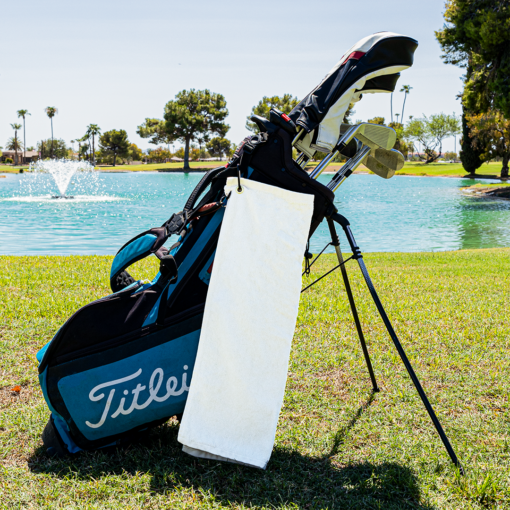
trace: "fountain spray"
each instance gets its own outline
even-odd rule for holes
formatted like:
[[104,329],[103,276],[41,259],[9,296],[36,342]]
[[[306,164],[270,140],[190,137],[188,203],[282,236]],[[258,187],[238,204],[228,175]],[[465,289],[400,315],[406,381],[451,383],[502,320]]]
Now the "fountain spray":
[[41,160],[30,164],[29,171],[40,173],[49,173],[53,178],[58,188],[60,194],[51,196],[54,199],[73,199],[74,197],[66,194],[66,191],[73,176],[76,172],[90,172],[94,171],[94,167],[87,161],[78,161],[63,159],[54,159],[52,160]]

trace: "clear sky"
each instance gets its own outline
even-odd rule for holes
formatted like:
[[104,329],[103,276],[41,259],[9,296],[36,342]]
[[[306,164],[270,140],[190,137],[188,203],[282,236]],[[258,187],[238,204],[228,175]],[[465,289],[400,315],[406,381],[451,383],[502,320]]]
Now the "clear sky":
[[[170,0],[89,0],[83,3],[72,0],[19,0],[2,4],[0,87],[0,147],[13,133],[10,124],[18,121],[15,111],[27,108],[31,114],[27,121],[27,145],[35,145],[37,141],[50,136],[50,122],[43,111],[46,106],[56,106],[60,111],[54,119],[54,135],[67,141],[82,136],[90,123],[98,124],[102,130],[125,129],[131,141],[145,149],[151,146],[136,134],[136,128],[147,117],[162,118],[164,104],[183,88],[209,89],[225,96],[230,114],[227,121],[231,128],[226,137],[237,143],[246,135],[245,121],[253,106],[265,95],[293,94],[301,98],[315,86],[350,46],[365,36],[378,31],[391,31],[411,36],[419,41],[414,66],[403,72],[397,87],[408,84],[413,88],[406,102],[405,117],[443,112],[460,114],[461,106],[456,97],[462,87],[460,69],[443,64],[433,32],[443,26],[444,0],[367,0],[363,2],[320,0],[261,0],[250,2],[188,0],[181,2]],[[356,106],[354,120],[382,116],[389,120],[390,110],[389,94],[366,95]],[[394,96],[394,112],[400,112],[404,95],[398,92]],[[453,138],[446,143],[445,149],[453,149]]]

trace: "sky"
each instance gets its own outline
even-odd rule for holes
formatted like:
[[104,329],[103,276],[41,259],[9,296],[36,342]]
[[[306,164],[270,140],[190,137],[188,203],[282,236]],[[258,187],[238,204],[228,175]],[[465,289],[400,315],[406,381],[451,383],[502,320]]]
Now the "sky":
[[[37,141],[51,136],[50,123],[43,109],[48,106],[58,107],[58,113],[54,120],[54,136],[68,142],[83,135],[88,124],[98,124],[102,130],[125,129],[131,141],[143,149],[154,147],[135,133],[146,117],[162,118],[164,105],[183,89],[207,89],[225,95],[229,112],[227,138],[237,143],[246,136],[245,122],[253,106],[264,96],[292,94],[300,99],[314,88],[347,50],[360,39],[374,32],[391,31],[414,37],[419,43],[413,67],[403,72],[394,95],[394,112],[401,112],[404,94],[397,91],[405,84],[412,87],[405,106],[405,116],[419,117],[436,113],[460,114],[461,69],[442,63],[440,49],[433,32],[443,26],[444,0],[367,0],[363,2],[320,0],[308,1],[288,0],[248,2],[188,0],[184,2],[169,0],[90,0],[84,3],[73,0],[19,0],[2,4],[0,87],[0,147],[14,134],[9,124],[19,122],[16,111],[25,108],[31,113],[26,122],[27,146],[36,145]],[[389,122],[390,98],[388,94],[365,95],[356,105],[353,120],[383,116]],[[450,139],[443,146],[444,150],[454,150],[454,140]]]

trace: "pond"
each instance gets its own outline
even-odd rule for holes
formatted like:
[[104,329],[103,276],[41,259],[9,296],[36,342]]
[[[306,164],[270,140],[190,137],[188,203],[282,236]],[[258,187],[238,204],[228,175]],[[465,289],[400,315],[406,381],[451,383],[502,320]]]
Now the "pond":
[[[49,175],[35,177],[31,174],[9,174],[0,180],[0,254],[29,255],[56,254],[114,254],[130,238],[152,227],[159,226],[175,212],[181,211],[187,198],[203,174],[139,172],[127,173],[95,173],[93,177],[75,174],[67,191],[76,198],[69,200],[50,199],[56,188]],[[510,200],[465,196],[460,191],[461,186],[473,185],[476,181],[464,179],[397,176],[389,180],[384,180],[374,175],[352,175],[337,191],[335,203],[341,213],[349,219],[356,239],[362,251],[372,252],[389,251],[417,252],[510,246]],[[311,240],[311,251],[318,253],[329,240],[328,227],[323,223]],[[332,176],[322,175],[319,180],[326,184]],[[345,238],[341,235],[342,247],[347,250]]]

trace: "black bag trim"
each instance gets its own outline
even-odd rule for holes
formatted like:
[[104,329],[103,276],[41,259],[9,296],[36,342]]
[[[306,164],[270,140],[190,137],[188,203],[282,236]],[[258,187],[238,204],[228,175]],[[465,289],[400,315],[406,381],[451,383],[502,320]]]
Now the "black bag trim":
[[67,409],[58,388],[58,381],[66,376],[92,369],[107,363],[112,363],[133,356],[147,350],[172,341],[201,328],[203,317],[203,306],[199,306],[194,312],[194,317],[170,321],[165,328],[160,328],[152,332],[153,338],[147,337],[143,344],[137,341],[140,335],[123,345],[124,338],[115,347],[111,347],[105,351],[93,354],[48,368],[47,381],[47,394],[52,406],[65,420],[70,430],[73,439],[78,446],[83,449],[95,449],[112,443],[112,437],[115,437],[115,441],[129,437],[135,432],[163,423],[171,417],[161,418],[153,422],[147,423],[124,432],[96,440],[89,440],[79,430]]

